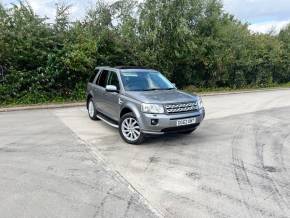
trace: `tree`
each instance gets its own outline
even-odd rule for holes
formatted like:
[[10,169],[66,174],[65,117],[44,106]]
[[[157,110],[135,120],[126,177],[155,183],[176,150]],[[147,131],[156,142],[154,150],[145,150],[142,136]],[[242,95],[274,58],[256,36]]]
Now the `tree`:
[[165,74],[181,88],[190,85],[209,88],[216,87],[227,87],[238,88],[250,86],[269,86],[273,84],[286,83],[290,81],[290,26],[285,27],[278,35],[272,33],[264,34],[259,34],[249,31],[248,24],[243,24],[233,16],[224,12],[222,2],[217,0],[145,0],[140,3],[135,0],[118,0],[111,4],[103,0],[98,0],[93,8],[88,11],[84,19],[72,22],[70,18],[70,5],[62,4],[57,4],[55,22],[49,24],[48,19],[37,16],[29,4],[25,1],[7,8],[0,4],[0,65],[4,66],[6,71],[4,79],[0,85],[0,105],[13,102],[32,103],[48,101],[52,99],[74,99],[83,98],[86,82],[96,66],[141,65],[157,69]]

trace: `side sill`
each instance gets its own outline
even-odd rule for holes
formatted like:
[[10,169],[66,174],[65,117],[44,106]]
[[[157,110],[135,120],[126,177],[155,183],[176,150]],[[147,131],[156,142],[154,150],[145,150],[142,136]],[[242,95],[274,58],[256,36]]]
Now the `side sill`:
[[99,114],[98,113],[97,118],[98,118],[107,124],[115,128],[119,128],[119,125],[116,123],[112,121],[108,118],[103,115]]

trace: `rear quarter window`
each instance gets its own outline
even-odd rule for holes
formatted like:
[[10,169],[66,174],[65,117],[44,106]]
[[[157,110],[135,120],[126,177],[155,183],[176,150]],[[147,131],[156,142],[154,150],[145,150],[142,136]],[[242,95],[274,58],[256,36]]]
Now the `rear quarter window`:
[[89,83],[93,83],[96,77],[99,72],[99,69],[96,69],[92,74],[89,79]]
[[103,70],[99,75],[97,80],[96,83],[97,85],[102,87],[106,87],[108,75],[109,75],[109,71],[105,70]]

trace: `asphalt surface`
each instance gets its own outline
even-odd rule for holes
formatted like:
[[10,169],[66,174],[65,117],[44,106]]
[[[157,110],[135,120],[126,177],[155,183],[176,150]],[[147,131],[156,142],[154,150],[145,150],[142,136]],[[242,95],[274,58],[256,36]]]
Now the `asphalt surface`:
[[192,135],[174,135],[150,138],[143,145],[135,146],[125,144],[120,138],[116,130],[99,121],[95,122],[89,120],[84,108],[75,108],[40,111],[0,113],[0,217],[170,217],[290,217],[290,90],[203,97],[207,112],[207,118],[199,129]]
[[102,159],[92,153],[88,146],[80,139],[55,116],[53,111],[41,110],[43,111],[33,111],[0,113],[0,218],[44,218],[65,217],[69,218],[120,217],[157,217],[156,213],[150,207],[142,196],[120,175],[109,169]]

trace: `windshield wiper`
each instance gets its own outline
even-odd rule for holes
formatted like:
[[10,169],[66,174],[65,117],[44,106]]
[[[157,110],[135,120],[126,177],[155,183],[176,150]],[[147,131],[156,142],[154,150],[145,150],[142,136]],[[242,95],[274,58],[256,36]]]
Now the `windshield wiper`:
[[156,89],[158,88],[154,88],[150,89],[142,90],[144,91],[154,91],[167,90],[172,90],[176,88],[168,88],[160,89],[162,88]]
[[151,88],[153,89],[148,89],[142,91],[155,91],[160,90],[162,89]]

